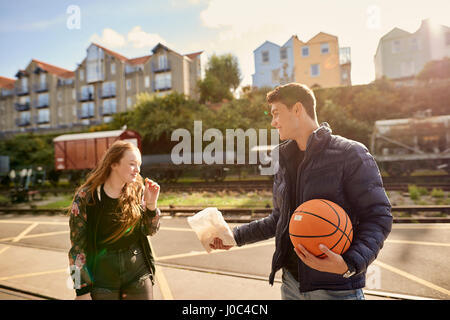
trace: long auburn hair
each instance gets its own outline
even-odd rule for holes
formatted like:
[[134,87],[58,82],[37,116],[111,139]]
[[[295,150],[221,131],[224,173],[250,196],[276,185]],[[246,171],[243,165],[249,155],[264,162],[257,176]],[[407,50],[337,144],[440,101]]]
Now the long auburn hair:
[[[141,204],[143,197],[143,179],[139,173],[135,181],[130,183],[126,183],[122,189],[119,197],[118,206],[120,209],[114,216],[116,222],[117,220],[119,226],[108,238],[103,241],[105,243],[113,243],[119,239],[128,232],[132,232],[141,218],[142,210]],[[95,203],[95,194],[97,187],[103,185],[111,173],[111,165],[120,162],[126,151],[130,151],[139,150],[136,146],[129,142],[118,140],[112,144],[93,170],[88,175],[86,180],[77,190],[74,197],[80,192],[86,192],[94,202],[89,204]]]

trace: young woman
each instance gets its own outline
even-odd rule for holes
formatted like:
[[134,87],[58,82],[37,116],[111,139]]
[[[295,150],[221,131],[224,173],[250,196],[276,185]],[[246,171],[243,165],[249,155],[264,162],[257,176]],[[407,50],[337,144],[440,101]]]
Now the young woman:
[[160,189],[158,184],[149,179],[145,179],[145,184],[140,174],[141,156],[139,151],[131,142],[117,141],[112,144],[96,167],[89,175],[85,183],[79,187],[74,197],[70,212],[70,230],[71,248],[69,252],[69,258],[77,299],[106,299],[110,300],[121,299],[147,300],[153,298],[152,290],[154,281],[154,262],[147,236],[152,235],[159,229],[160,210],[156,207]]

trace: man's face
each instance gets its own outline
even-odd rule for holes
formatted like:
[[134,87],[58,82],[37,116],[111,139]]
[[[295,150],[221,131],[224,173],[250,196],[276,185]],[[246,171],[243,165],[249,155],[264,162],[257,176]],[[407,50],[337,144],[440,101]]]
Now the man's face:
[[297,116],[294,111],[294,106],[290,111],[283,103],[279,102],[273,103],[271,108],[272,120],[271,125],[277,129],[281,140],[292,139],[295,137],[295,133],[298,129],[298,121]]

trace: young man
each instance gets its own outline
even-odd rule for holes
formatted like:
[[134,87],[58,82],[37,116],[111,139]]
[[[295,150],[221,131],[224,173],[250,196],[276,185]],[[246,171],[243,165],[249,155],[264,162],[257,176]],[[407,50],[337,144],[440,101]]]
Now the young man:
[[[242,225],[233,229],[234,237],[238,246],[275,237],[276,245],[269,282],[273,284],[275,274],[279,269],[283,270],[281,292],[282,299],[364,299],[362,289],[365,285],[365,274],[368,267],[376,258],[392,228],[391,206],[385,192],[377,165],[365,146],[358,142],[331,134],[328,123],[317,124],[316,103],[313,92],[306,86],[295,82],[278,87],[267,95],[267,102],[271,104],[272,126],[278,129],[281,140],[286,140],[279,145],[279,169],[274,178],[273,195],[273,211],[268,217]],[[340,205],[348,214],[353,225],[354,235],[350,248],[342,255],[335,254],[324,246],[319,247],[327,256],[323,259],[317,258],[302,247],[294,248],[289,237],[289,224],[291,215],[299,205],[306,201],[319,198],[327,199]],[[214,249],[230,249],[216,238],[210,246]]]

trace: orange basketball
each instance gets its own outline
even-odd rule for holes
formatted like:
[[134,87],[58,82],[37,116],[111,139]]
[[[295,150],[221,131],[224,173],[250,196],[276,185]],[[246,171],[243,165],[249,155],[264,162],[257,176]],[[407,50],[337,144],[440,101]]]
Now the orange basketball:
[[299,243],[317,257],[322,258],[327,256],[319,248],[319,243],[324,245],[334,252],[341,255],[348,249],[351,244],[353,236],[352,224],[346,212],[338,205],[331,201],[323,199],[312,199],[301,204],[295,211],[291,217],[289,228],[289,233],[291,241],[297,249]]

